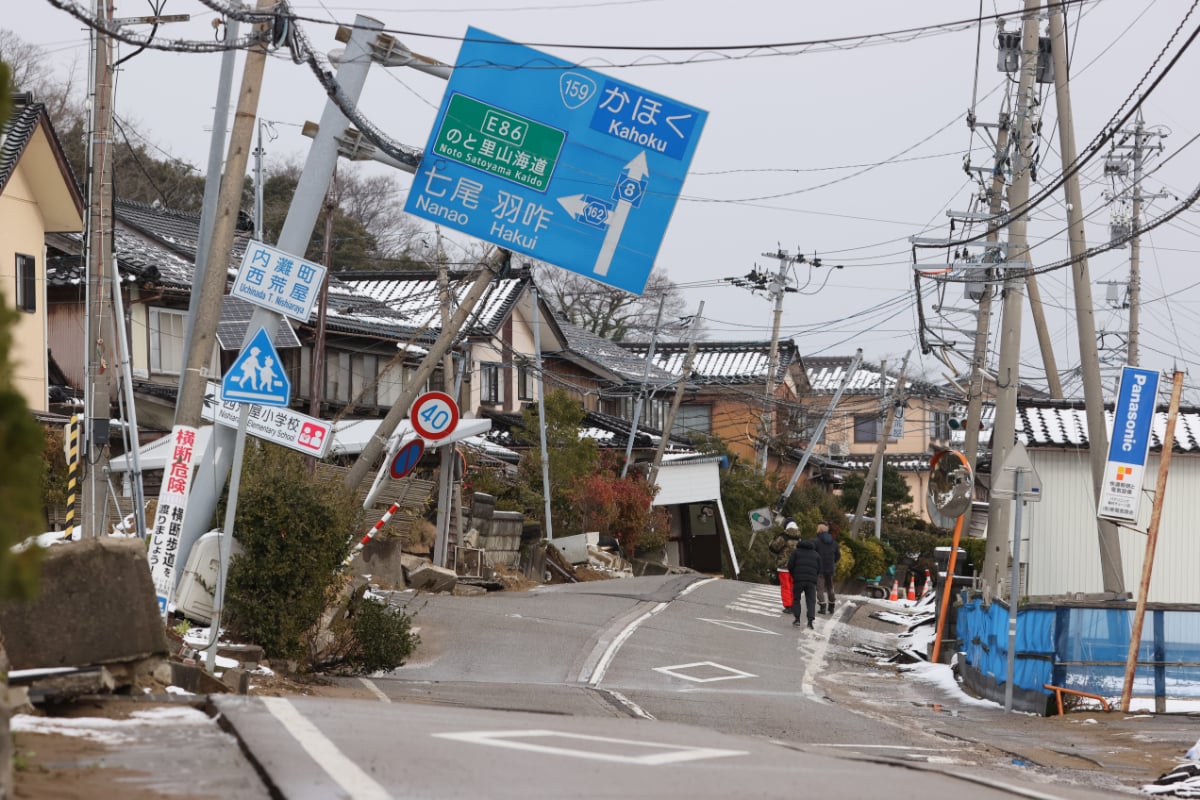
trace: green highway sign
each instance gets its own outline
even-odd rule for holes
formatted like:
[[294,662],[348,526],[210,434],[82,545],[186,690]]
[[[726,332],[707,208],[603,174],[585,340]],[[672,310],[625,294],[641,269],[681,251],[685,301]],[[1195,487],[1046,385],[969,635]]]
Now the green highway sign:
[[540,191],[547,187],[566,137],[563,131],[477,100],[460,93],[452,93],[447,110],[434,138],[433,153]]

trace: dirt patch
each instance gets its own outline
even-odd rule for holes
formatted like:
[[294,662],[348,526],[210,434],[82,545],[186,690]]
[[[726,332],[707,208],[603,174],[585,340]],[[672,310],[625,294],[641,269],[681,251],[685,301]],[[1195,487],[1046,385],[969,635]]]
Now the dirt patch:
[[[151,788],[136,784],[140,773],[104,765],[110,748],[102,744],[74,737],[33,733],[16,733],[14,737],[14,797],[32,800],[89,800],[120,797],[126,800],[161,800],[172,797]],[[204,795],[190,795],[198,799]]]

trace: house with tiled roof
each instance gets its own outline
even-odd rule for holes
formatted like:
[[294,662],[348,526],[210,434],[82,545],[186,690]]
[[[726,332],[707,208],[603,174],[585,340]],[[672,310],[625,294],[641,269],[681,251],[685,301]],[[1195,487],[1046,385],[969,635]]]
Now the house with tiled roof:
[[901,363],[860,363],[853,373],[849,372],[854,360],[851,356],[818,356],[805,358],[805,364],[811,389],[797,415],[796,424],[802,431],[815,431],[840,386],[846,385],[813,451],[824,458],[810,471],[865,471],[869,468],[881,437],[886,436],[885,462],[899,470],[908,485],[914,512],[928,521],[928,464],[934,448],[948,446],[951,434],[949,423],[952,408],[962,402],[943,387],[906,377],[904,383],[904,402],[897,410],[891,430],[884,431],[888,406],[897,396]]
[[[81,233],[84,225],[84,200],[43,104],[35,102],[30,94],[15,95],[11,117],[0,131],[0,299],[19,314],[12,332],[12,381],[31,410],[48,412],[51,369],[48,356],[46,273],[48,236],[58,233]],[[82,331],[73,346],[82,350]]]
[[[791,340],[778,341],[771,398],[766,395],[771,359],[771,341],[705,341],[697,343],[689,375],[683,377],[685,390],[672,430],[673,434],[719,437],[738,458],[749,463],[761,463],[762,447],[768,446],[768,470],[780,469],[786,456],[796,444],[790,413],[808,390],[808,379],[797,349]],[[654,365],[669,374],[681,376],[689,347],[687,342],[658,342],[655,347]],[[649,349],[648,343],[622,343],[624,348],[644,359]],[[772,426],[766,430],[767,410]]]
[[637,354],[621,344],[604,338],[584,328],[560,319],[559,325],[566,338],[566,345],[559,350],[544,352],[544,359],[548,385],[578,399],[586,411],[632,420],[637,399],[643,399],[639,413],[639,422],[650,428],[661,430],[670,404],[670,396],[666,390],[673,389],[677,376],[653,363],[648,363],[645,354]]
[[[566,340],[559,324],[539,295],[536,315],[534,311],[533,273],[526,266],[491,281],[463,329],[455,352],[466,361],[455,369],[463,376],[459,402],[466,415],[519,412],[523,405],[536,400],[538,380],[534,328],[536,318],[538,339],[543,352],[562,350]],[[381,304],[403,319],[410,333],[403,343],[419,346],[431,344],[442,331],[440,292],[436,273],[428,271],[374,272],[339,272],[338,279],[352,292]],[[451,307],[456,309],[474,279],[474,273],[453,270],[448,273]]]
[[[199,234],[199,215],[118,200],[114,204],[114,260],[122,281],[122,301],[140,428],[170,430],[181,370],[185,357],[185,326],[195,278],[194,265]],[[354,405],[357,414],[385,413],[402,388],[406,369],[414,369],[424,351],[415,346],[411,351],[398,351],[397,342],[423,339],[420,324],[331,277],[325,321],[325,371],[320,387],[323,410]],[[52,361],[66,382],[63,394],[78,394],[83,385],[85,366],[81,347],[84,313],[83,239],[77,232],[49,236],[47,290],[50,296],[49,347]],[[312,366],[317,324],[316,315],[305,324],[283,319],[272,337],[292,386],[295,404],[307,410],[313,394]],[[225,295],[209,373],[219,380],[239,353],[253,309],[243,300]],[[247,220],[239,224],[226,269],[230,283],[236,275],[242,252],[251,238]],[[116,350],[103,354],[109,362],[116,363]]]
[[[1021,400],[1017,408],[1016,439],[1024,444],[1041,489],[1040,500],[1023,505],[1021,538],[1022,576],[1027,595],[1036,597],[1078,593],[1098,593],[1104,591],[1096,524],[1097,512],[1091,470],[1085,405],[1081,402]],[[1155,500],[1162,501],[1148,601],[1167,603],[1195,603],[1200,601],[1195,568],[1200,562],[1200,536],[1196,536],[1196,521],[1200,516],[1200,409],[1184,408],[1179,411],[1172,441],[1164,442],[1168,413],[1161,402],[1153,419],[1150,444],[1136,521],[1118,526],[1120,557],[1126,590],[1136,597]],[[1164,495],[1154,497],[1164,446],[1172,447]],[[979,466],[978,481],[987,488],[996,480],[1000,469],[984,460]],[[1105,404],[1107,430],[1112,431],[1113,406]]]

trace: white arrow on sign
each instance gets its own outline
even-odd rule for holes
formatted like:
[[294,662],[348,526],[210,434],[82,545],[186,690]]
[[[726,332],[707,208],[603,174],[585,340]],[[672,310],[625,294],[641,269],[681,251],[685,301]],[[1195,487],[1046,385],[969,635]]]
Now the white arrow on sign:
[[[607,275],[631,206],[629,200],[619,199],[611,216],[608,228],[594,267],[593,272],[600,275]],[[625,167],[622,172],[630,179],[634,181],[642,181],[649,173],[645,151],[641,151]]]

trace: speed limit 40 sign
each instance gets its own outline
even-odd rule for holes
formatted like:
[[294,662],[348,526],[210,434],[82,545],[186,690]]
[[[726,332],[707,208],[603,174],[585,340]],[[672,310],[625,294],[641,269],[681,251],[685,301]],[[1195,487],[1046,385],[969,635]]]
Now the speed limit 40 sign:
[[448,436],[456,427],[460,418],[460,413],[456,403],[448,394],[434,391],[426,393],[417,398],[412,407],[410,414],[410,420],[417,434],[426,439],[437,440]]

